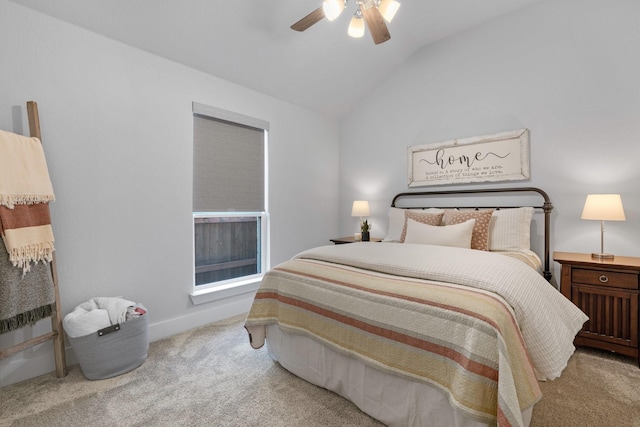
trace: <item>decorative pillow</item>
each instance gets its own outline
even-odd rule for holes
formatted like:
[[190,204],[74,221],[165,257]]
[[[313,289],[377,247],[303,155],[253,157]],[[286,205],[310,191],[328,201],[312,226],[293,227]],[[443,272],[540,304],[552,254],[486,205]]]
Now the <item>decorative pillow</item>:
[[494,211],[490,222],[489,231],[489,251],[523,251],[530,250],[530,230],[534,207],[521,207],[519,208],[507,208]]
[[[405,226],[406,219],[405,218],[405,213],[406,209],[391,207],[388,212],[389,223],[387,236],[382,241],[395,242],[400,242],[403,230]],[[441,209],[429,208],[430,209],[410,210],[408,211],[434,213],[442,213],[445,211]]]
[[488,243],[489,229],[491,218],[494,211],[493,209],[480,210],[456,210],[446,209],[442,221],[443,225],[450,225],[462,223],[470,219],[476,219],[471,244],[471,249],[475,249],[488,251],[489,247]]
[[466,248],[470,248],[473,231],[476,220],[472,219],[462,223],[446,226],[434,226],[418,222],[409,218],[407,220],[407,228],[406,232],[405,243],[415,243]]
[[430,213],[421,211],[409,210],[405,210],[405,223],[400,238],[400,242],[404,242],[406,234],[407,226],[407,221],[410,219],[423,224],[427,224],[433,226],[440,226],[444,213]]

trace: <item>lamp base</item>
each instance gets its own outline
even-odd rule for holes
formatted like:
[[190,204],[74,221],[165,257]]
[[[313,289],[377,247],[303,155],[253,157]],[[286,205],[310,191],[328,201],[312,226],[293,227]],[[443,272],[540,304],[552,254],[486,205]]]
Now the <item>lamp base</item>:
[[614,255],[609,253],[592,253],[591,256],[593,259],[604,260],[609,260],[614,259]]

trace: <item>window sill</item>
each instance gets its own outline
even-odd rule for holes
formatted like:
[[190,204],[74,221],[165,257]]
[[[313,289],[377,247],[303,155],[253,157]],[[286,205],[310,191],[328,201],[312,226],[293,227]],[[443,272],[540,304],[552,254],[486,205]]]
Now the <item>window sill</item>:
[[256,292],[262,279],[262,276],[258,276],[250,279],[216,287],[193,291],[190,295],[190,298],[193,304],[197,305],[220,300],[243,294]]

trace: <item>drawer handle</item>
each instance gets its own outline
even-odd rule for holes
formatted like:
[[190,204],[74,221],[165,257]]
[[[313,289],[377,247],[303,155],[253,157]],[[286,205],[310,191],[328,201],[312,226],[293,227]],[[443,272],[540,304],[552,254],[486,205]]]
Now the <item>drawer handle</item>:
[[599,281],[602,283],[607,283],[609,279],[606,275],[602,275],[599,277]]

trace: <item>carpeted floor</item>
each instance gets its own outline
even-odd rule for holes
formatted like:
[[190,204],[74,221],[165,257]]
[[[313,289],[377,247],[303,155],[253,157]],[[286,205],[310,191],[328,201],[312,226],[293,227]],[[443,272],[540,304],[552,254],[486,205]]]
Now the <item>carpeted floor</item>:
[[[253,350],[249,345],[243,325],[244,315],[190,331],[151,344],[147,361],[136,370],[114,378],[97,381],[86,381],[78,365],[72,366],[67,377],[58,380],[53,373],[0,389],[0,426],[146,426],[260,426],[269,427],[310,426],[378,426],[382,425],[360,411],[354,405],[333,393],[310,384],[292,375],[270,359],[265,349]],[[575,426],[627,426],[640,427],[640,370],[633,360],[589,350],[578,350],[560,379],[542,384],[544,396],[534,410],[532,427]]]

